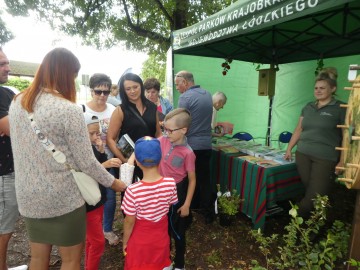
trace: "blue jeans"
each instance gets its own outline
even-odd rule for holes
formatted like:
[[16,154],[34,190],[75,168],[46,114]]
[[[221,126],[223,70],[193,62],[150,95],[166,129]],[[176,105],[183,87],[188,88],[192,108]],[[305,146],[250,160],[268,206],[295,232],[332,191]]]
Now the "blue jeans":
[[[110,188],[106,188],[106,201],[104,204],[104,209],[103,228],[104,232],[111,232],[112,230],[116,206],[116,192]],[[109,172],[114,176],[115,172],[112,168]]]

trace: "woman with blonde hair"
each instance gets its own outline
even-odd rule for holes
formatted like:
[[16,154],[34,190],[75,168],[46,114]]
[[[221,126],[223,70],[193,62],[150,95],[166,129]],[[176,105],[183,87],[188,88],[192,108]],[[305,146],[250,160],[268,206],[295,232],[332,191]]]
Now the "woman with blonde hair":
[[[125,184],[112,176],[96,159],[93,153],[81,108],[75,104],[76,95],[75,80],[80,68],[80,63],[74,54],[65,48],[57,48],[52,50],[46,55],[39,68],[31,85],[22,93],[16,96],[9,111],[10,128],[16,174],[15,179],[16,194],[20,213],[24,218],[26,228],[30,243],[31,255],[30,269],[42,270],[48,269],[52,245],[58,245],[62,263],[61,269],[74,270],[79,270],[84,245],[86,217],[85,202],[69,169],[69,165],[76,170],[86,173],[103,185],[118,191],[124,190]],[[57,161],[62,152],[66,158],[66,165]]]
[[342,131],[336,126],[344,123],[346,111],[346,109],[339,106],[344,103],[334,98],[337,87],[337,72],[335,68],[328,68],[321,71],[315,80],[314,94],[315,100],[307,104],[302,110],[298,124],[294,131],[291,139],[286,150],[285,159],[291,159],[291,150],[297,144],[297,149],[295,154],[297,168],[305,188],[305,194],[299,204],[299,215],[305,218],[309,217],[310,213],[313,209],[313,201],[318,193],[321,196],[328,195],[335,182],[335,174],[340,173],[334,169],[340,160],[340,152],[334,149],[342,143]]

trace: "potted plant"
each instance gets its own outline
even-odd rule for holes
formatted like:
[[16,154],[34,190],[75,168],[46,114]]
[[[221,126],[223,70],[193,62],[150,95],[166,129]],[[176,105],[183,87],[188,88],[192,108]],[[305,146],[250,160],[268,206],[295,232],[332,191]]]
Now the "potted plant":
[[228,191],[222,194],[220,191],[220,186],[218,185],[217,184],[218,188],[217,199],[218,203],[219,217],[220,225],[225,226],[229,226],[234,219],[236,214],[239,212],[240,203],[241,201],[240,196],[235,189],[230,192],[231,191]]

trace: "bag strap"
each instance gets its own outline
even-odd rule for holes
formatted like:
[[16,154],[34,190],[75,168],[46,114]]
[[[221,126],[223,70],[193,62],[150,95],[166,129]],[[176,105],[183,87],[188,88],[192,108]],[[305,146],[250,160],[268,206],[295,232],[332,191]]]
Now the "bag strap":
[[32,130],[33,130],[42,146],[46,149],[57,162],[63,164],[67,165],[70,169],[72,169],[70,165],[66,162],[66,157],[64,153],[57,149],[56,148],[54,144],[49,140],[45,134],[41,132],[40,128],[35,121],[33,117],[33,113],[28,113],[28,119],[30,119],[31,123]]

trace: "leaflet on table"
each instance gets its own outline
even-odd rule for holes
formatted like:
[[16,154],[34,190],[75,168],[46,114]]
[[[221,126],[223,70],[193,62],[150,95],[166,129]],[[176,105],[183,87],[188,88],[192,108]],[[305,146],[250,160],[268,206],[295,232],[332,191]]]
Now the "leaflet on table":
[[271,160],[262,160],[257,162],[256,163],[256,164],[262,167],[269,168],[269,167],[273,167],[281,165],[281,164],[275,161]]
[[260,161],[264,159],[257,157],[248,155],[246,156],[241,156],[237,158],[239,158],[247,161],[253,163],[259,162]]
[[239,151],[239,149],[233,146],[227,146],[229,147],[224,147],[220,149],[222,151],[226,153],[238,153]]
[[119,148],[119,149],[125,158],[128,158],[133,153],[135,145],[131,138],[127,135],[129,134],[125,134],[118,140],[117,144],[117,148]]
[[223,147],[231,146],[232,144],[232,140],[228,138],[222,137],[218,137],[220,138],[212,138],[212,147],[215,149],[219,149]]
[[285,156],[286,151],[277,149],[278,150],[274,150],[264,155],[264,159],[272,160],[276,159],[283,158],[284,154]]
[[262,147],[255,148],[254,151],[253,155],[256,157],[263,157],[267,154],[273,151],[275,149],[266,146],[262,146]]
[[236,146],[241,152],[246,153],[250,155],[255,155],[253,154],[255,150],[261,146],[261,144],[257,144],[253,142],[247,142],[244,144],[235,144],[235,148]]
[[239,158],[248,161],[248,162],[256,164],[262,167],[268,168],[269,167],[273,167],[281,165],[281,164],[275,161],[271,160],[266,160],[261,157],[257,157],[248,155],[249,156],[241,156],[237,158]]

